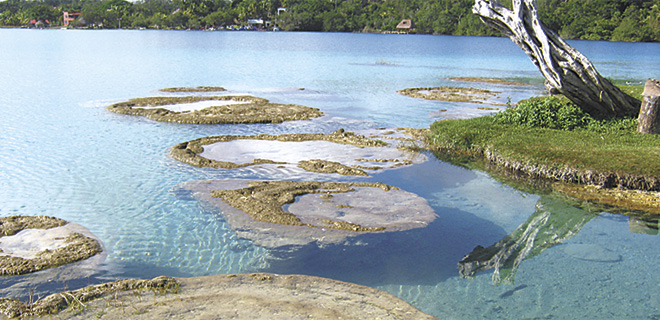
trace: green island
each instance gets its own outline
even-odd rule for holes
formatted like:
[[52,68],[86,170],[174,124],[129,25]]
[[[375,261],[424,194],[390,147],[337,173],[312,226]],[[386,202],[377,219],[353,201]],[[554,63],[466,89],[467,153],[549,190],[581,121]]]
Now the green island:
[[[428,142],[431,150],[441,159],[472,168],[485,169],[509,176],[523,175],[519,180],[532,178],[546,180],[551,190],[579,199],[591,201],[603,205],[618,207],[620,212],[631,214],[660,214],[660,208],[660,137],[652,134],[641,134],[636,131],[637,119],[632,117],[612,118],[597,121],[561,95],[545,97],[533,97],[494,115],[468,119],[439,121],[432,124]],[[621,86],[624,91],[641,100],[642,87]]]

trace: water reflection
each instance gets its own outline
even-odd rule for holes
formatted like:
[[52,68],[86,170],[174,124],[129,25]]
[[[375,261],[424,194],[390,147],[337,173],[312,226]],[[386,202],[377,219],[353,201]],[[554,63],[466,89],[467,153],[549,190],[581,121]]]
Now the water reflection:
[[504,235],[504,231],[496,225],[465,211],[452,208],[435,208],[440,217],[424,228],[398,232],[360,235],[354,238],[351,246],[345,243],[320,246],[313,244],[302,246],[281,247],[276,250],[270,250],[271,256],[266,267],[259,271],[285,274],[298,274],[315,275],[374,287],[392,285],[397,286],[434,286],[456,276],[456,261],[478,242],[491,237],[486,235]]
[[493,284],[513,284],[516,271],[521,262],[527,259],[533,258],[552,246],[559,244],[573,237],[581,230],[583,226],[598,215],[575,207],[565,202],[547,197],[543,197],[536,203],[536,212],[515,230],[501,240],[487,248],[478,246],[459,262],[459,272],[462,277],[468,278],[472,277],[478,272],[490,269],[494,269],[492,277]]

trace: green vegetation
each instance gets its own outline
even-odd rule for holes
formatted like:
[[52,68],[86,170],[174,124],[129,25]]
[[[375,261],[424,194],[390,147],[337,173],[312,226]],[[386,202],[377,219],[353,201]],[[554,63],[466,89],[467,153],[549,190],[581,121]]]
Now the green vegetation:
[[483,117],[465,120],[447,120],[434,123],[431,128],[431,141],[438,152],[484,157],[490,161],[509,168],[542,177],[568,182],[586,183],[610,187],[620,186],[633,189],[656,190],[660,187],[657,182],[660,177],[660,138],[656,135],[645,135],[635,132],[636,120],[631,118],[603,120],[599,121],[581,113],[579,109],[566,100],[553,97],[529,99],[492,117]]
[[556,31],[563,37],[569,39],[600,40],[627,41],[660,41],[660,1],[622,0],[598,0],[584,1],[548,0],[542,1],[538,1],[541,21],[550,28]]
[[[394,31],[401,19],[411,19],[414,25],[410,32],[426,34],[479,35],[500,35],[497,31],[487,27],[471,11],[474,0],[386,0],[188,0],[143,0],[132,2],[121,0],[47,0],[41,1],[8,0],[0,2],[0,26],[35,26],[31,21],[49,21],[51,26],[63,25],[62,11],[81,12],[82,16],[71,23],[78,27],[112,28],[202,29],[215,28],[226,28],[237,29],[248,24],[248,19],[262,19],[271,23],[258,26],[265,28],[277,27],[289,31],[379,32]],[[660,41],[660,0],[537,0],[542,22],[566,39],[577,39],[628,41]],[[509,5],[511,0],[502,0],[502,4]]]
[[533,128],[544,128],[568,130],[572,130],[576,128],[584,128],[594,121],[591,117],[565,98],[561,99],[556,97],[536,97],[522,101],[514,108],[510,108],[502,112],[495,115],[495,122],[503,124],[507,124]]

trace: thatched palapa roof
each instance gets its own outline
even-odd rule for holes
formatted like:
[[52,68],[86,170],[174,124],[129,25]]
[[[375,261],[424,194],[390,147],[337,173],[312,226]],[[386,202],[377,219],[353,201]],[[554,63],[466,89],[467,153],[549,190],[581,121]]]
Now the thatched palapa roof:
[[412,21],[409,19],[404,19],[395,27],[398,29],[408,29],[412,28]]

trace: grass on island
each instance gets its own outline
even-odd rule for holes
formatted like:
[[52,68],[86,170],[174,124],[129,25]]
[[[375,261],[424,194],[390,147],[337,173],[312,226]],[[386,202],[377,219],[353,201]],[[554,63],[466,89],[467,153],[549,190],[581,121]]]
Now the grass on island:
[[[636,119],[629,118],[598,121],[585,114],[565,98],[551,97],[539,97],[522,101],[516,106],[495,115],[463,120],[450,120],[438,121],[431,126],[431,142],[437,150],[472,156],[494,152],[508,163],[518,163],[559,168],[576,169],[583,172],[613,173],[619,175],[630,175],[656,178],[660,177],[660,136],[636,133]],[[631,88],[623,89],[630,93],[636,89]]]

